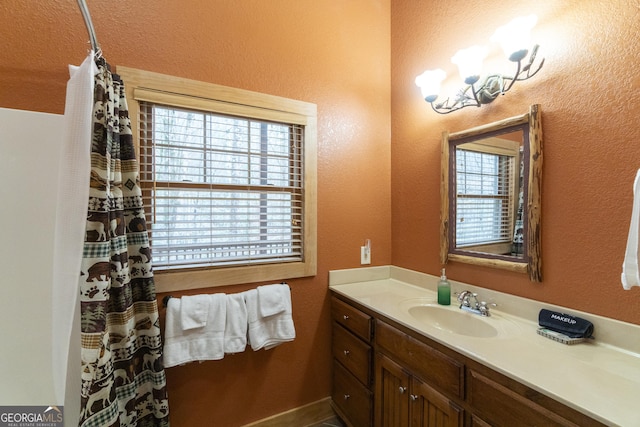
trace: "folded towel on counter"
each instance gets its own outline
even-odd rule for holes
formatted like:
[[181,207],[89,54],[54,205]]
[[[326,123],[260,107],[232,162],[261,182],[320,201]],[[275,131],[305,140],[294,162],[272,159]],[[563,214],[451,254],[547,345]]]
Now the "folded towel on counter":
[[243,294],[232,294],[226,296],[226,324],[224,334],[224,349],[225,353],[236,353],[245,351],[247,341],[247,333],[248,325],[246,305]]
[[257,286],[258,296],[258,302],[259,312],[262,317],[268,317],[285,311],[287,307],[287,298],[286,294],[290,292],[290,291],[287,285],[279,284],[275,284],[271,285]]
[[638,170],[635,179],[633,189],[634,195],[630,225],[627,244],[622,269],[621,279],[624,290],[628,290],[634,286],[640,286],[639,261],[638,257],[639,253],[640,195],[640,170]]
[[584,319],[570,315],[543,309],[539,313],[539,325],[543,327],[563,334],[572,338],[588,338],[592,336],[594,328],[592,323]]
[[209,295],[196,295],[194,296],[185,296],[181,297],[181,304],[180,317],[182,330],[188,330],[203,327],[206,325],[209,307]]
[[258,289],[249,290],[243,293],[247,307],[248,327],[248,335],[251,348],[255,351],[263,348],[267,350],[285,342],[292,341],[295,337],[295,329],[292,317],[291,296],[289,287],[285,285],[278,285],[285,289],[284,296],[284,301],[285,309],[280,313],[265,317],[261,315],[259,307]]
[[182,313],[182,299],[172,298],[168,300],[166,313],[164,345],[164,367],[171,367],[194,361],[217,360],[224,358],[224,335],[226,319],[226,301],[225,294],[218,294],[208,295],[208,314],[205,327],[183,330],[181,325]]

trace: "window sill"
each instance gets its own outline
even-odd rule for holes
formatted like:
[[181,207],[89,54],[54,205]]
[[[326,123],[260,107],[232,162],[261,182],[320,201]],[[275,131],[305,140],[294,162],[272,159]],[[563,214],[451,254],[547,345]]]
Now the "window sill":
[[307,262],[295,262],[294,263],[233,267],[209,269],[153,272],[156,289],[158,293],[233,285],[272,281],[279,281],[296,278],[315,276],[317,271],[315,263]]

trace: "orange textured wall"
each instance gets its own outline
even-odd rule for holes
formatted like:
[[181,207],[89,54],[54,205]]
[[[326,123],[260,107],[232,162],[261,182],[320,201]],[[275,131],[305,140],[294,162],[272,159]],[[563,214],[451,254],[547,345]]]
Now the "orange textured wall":
[[[220,361],[167,369],[172,425],[178,427],[214,425],[239,426],[329,396],[331,388],[330,323],[327,282],[329,270],[359,266],[359,248],[367,238],[372,240],[372,265],[391,263],[390,129],[390,0],[360,0],[338,1],[295,0],[135,1],[88,1],[96,32],[106,58],[111,63],[303,100],[318,104],[318,276],[291,282],[297,339],[273,350],[231,355]],[[78,64],[86,57],[88,36],[75,0],[26,2],[18,0],[3,0],[0,4],[0,107],[58,113],[63,113],[68,64]],[[238,292],[256,285],[226,287],[215,291]]]
[[[640,10],[637,2],[622,0],[608,1],[560,0],[539,2],[509,1],[507,5],[488,0],[470,2],[399,0],[392,2],[392,170],[393,264],[433,274],[439,271],[439,231],[440,139],[442,130],[456,131],[527,112],[528,104],[541,103],[543,114],[544,150],[542,203],[543,283],[530,283],[525,275],[451,262],[446,269],[450,278],[522,296],[640,324],[640,288],[624,291],[619,280],[631,213],[633,179],[640,164],[640,69],[636,66],[640,48],[639,32]],[[458,49],[487,42],[495,29],[518,15],[538,14],[538,23],[533,32],[534,39],[542,45],[538,57],[546,57],[545,65],[537,76],[528,81],[517,83],[509,93],[481,109],[469,108],[447,115],[437,115],[422,99],[413,79],[426,69],[443,67],[450,76],[444,84],[461,81],[450,59]],[[491,55],[487,64],[497,64]]]

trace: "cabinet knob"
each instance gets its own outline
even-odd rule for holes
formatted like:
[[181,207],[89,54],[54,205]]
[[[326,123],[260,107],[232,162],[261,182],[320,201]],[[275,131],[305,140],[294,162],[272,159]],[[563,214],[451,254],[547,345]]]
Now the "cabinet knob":
[[344,400],[348,400],[350,397],[350,395],[349,394],[345,394],[344,396]]
[[399,392],[400,394],[404,394],[406,392],[407,388],[405,387],[400,386],[399,388]]
[[344,350],[343,352],[345,356],[348,356],[350,353],[350,351],[348,350]]
[[414,401],[418,400],[418,395],[412,394],[411,393],[410,398],[413,402]]
[[344,316],[343,314],[343,319],[346,320],[350,319],[349,318],[349,316],[345,314]]

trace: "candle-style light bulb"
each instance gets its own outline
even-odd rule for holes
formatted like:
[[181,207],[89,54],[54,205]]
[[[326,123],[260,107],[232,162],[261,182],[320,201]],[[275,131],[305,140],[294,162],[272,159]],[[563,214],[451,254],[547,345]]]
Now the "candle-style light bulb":
[[487,55],[487,48],[482,46],[474,46],[460,50],[451,58],[452,63],[457,64],[461,78],[463,79],[465,83],[471,85],[478,81],[482,70],[482,63]]
[[516,62],[521,60],[527,55],[530,45],[531,31],[537,22],[537,15],[529,15],[516,18],[507,24],[498,28],[491,38],[491,41],[499,43],[506,57],[511,61]]
[[416,77],[415,82],[417,86],[421,88],[422,95],[425,100],[430,103],[436,100],[440,91],[441,82],[446,78],[446,73],[441,69],[437,69],[433,70],[427,70],[422,74]]

